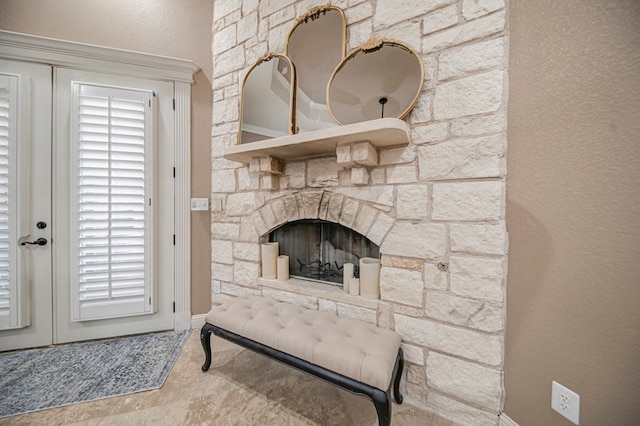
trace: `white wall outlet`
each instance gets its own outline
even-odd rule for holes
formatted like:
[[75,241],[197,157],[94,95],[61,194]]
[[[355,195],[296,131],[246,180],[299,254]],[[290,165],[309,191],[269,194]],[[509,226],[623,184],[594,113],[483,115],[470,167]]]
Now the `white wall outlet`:
[[218,280],[213,280],[213,293],[218,294],[221,292],[221,282]]
[[191,211],[208,211],[209,209],[209,199],[207,198],[191,198]]
[[559,413],[572,422],[577,425],[579,424],[580,398],[578,394],[574,392],[562,385],[552,380],[552,394],[551,403],[552,409]]

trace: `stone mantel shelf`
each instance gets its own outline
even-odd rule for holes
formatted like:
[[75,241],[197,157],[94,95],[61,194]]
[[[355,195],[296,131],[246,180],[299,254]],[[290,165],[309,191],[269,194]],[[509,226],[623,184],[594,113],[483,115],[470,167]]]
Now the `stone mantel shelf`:
[[367,141],[376,147],[385,147],[407,145],[410,140],[410,128],[405,121],[395,118],[382,118],[374,120],[329,128],[325,129],[232,146],[225,149],[224,158],[246,164],[253,158],[270,156],[284,160],[289,159],[325,155],[335,155],[337,146],[363,141]]

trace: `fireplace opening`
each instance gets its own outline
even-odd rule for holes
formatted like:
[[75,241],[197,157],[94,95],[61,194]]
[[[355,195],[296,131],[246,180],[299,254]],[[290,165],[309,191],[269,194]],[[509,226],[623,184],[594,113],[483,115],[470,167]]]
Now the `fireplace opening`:
[[289,275],[298,278],[341,286],[343,281],[343,265],[350,262],[354,265],[355,275],[358,276],[358,269],[359,259],[363,257],[370,257],[379,258],[379,247],[367,238],[351,229],[336,223],[320,220],[305,219],[288,223],[269,233],[269,242],[278,242],[280,254],[289,256]]

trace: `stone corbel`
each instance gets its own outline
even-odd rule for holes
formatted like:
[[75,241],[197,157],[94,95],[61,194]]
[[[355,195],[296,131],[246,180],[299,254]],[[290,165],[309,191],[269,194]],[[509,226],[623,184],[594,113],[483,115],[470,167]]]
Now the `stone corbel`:
[[254,157],[250,160],[249,167],[250,172],[258,173],[263,174],[278,175],[282,175],[284,172],[284,161],[278,158],[270,156],[265,156],[263,157]]
[[345,166],[351,168],[351,183],[355,185],[365,185],[369,183],[369,172],[367,168],[378,165],[378,154],[376,148],[369,141],[363,141],[350,144],[338,145],[336,148],[337,163]]

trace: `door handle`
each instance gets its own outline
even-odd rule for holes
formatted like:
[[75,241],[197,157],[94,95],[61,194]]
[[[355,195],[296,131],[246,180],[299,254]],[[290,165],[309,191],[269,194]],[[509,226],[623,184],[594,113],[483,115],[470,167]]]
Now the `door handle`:
[[48,242],[49,241],[45,238],[42,237],[32,242],[22,242],[21,245],[36,245],[43,246],[47,244]]

